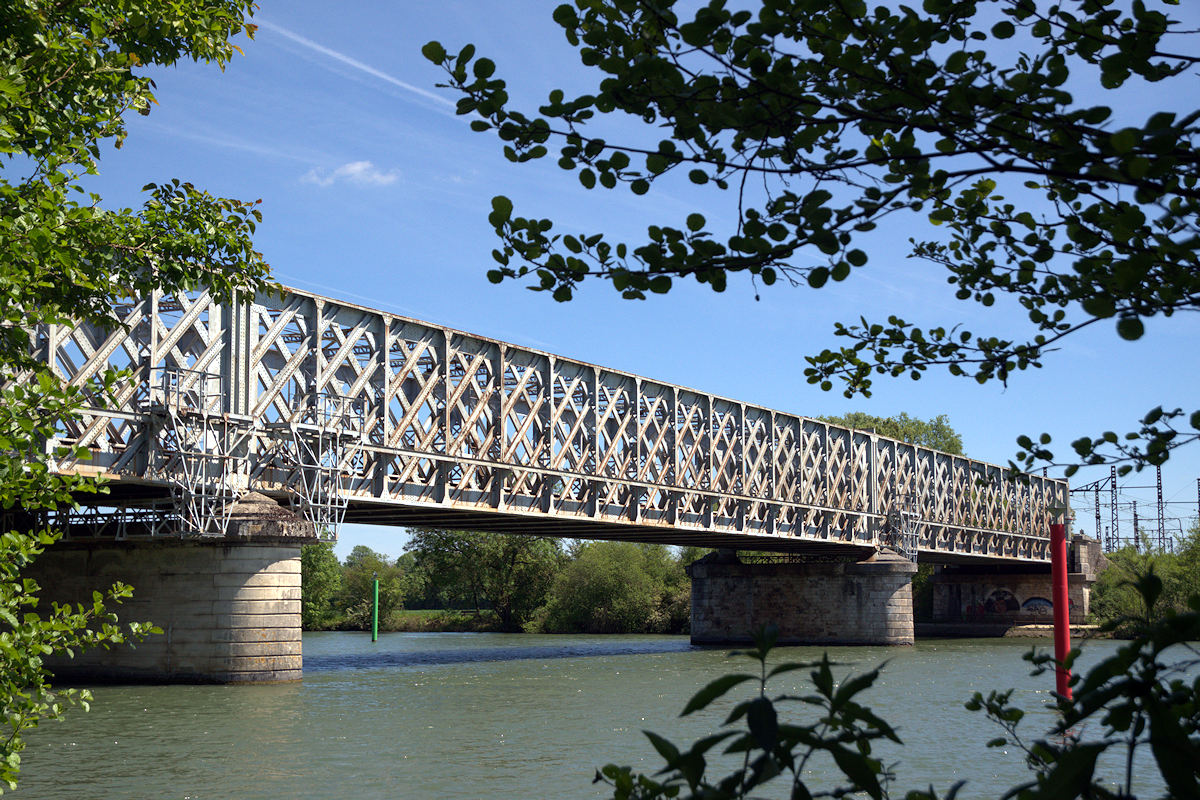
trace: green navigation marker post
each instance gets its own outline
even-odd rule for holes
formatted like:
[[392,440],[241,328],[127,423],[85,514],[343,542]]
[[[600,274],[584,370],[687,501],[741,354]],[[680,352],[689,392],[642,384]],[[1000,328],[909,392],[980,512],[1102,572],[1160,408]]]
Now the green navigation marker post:
[[373,590],[372,613],[372,642],[376,642],[378,638],[378,611],[379,589],[379,581],[377,575],[377,571],[373,575]]

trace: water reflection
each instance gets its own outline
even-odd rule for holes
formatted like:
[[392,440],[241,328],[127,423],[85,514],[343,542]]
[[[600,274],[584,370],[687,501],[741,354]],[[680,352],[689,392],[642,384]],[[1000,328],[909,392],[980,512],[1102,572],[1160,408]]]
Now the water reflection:
[[[618,637],[587,638],[583,637],[560,637],[552,644],[531,645],[495,643],[490,646],[477,647],[461,646],[459,638],[448,643],[444,638],[435,640],[442,649],[363,651],[359,646],[348,652],[320,652],[304,655],[305,676],[328,671],[468,663],[558,659],[662,653],[679,653],[698,649],[682,638],[640,640]],[[510,643],[513,637],[505,637]]]

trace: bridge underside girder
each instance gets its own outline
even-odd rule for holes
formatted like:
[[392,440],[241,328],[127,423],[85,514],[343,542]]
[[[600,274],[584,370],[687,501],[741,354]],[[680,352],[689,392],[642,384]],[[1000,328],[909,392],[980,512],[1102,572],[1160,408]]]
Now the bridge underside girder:
[[[344,521],[350,523],[399,528],[429,528],[489,532],[559,538],[646,542],[674,546],[687,546],[769,553],[817,558],[839,558],[853,561],[868,557],[880,549],[873,541],[854,541],[849,535],[824,537],[817,529],[807,536],[769,535],[751,531],[731,532],[655,524],[641,525],[590,520],[575,516],[556,517],[529,511],[476,509],[418,503],[402,504],[352,500],[347,504]],[[109,482],[105,502],[127,508],[170,508],[170,496],[161,485],[125,480]],[[921,549],[918,556],[919,563],[978,565],[1026,565],[1038,568],[1046,566],[1026,559],[1008,558],[995,554],[958,553]],[[142,538],[156,535],[149,525],[128,526],[119,538]],[[74,526],[73,538],[95,538],[95,534],[86,532],[86,525]],[[291,498],[284,493],[275,493],[274,499],[287,506]],[[96,517],[105,518],[105,508],[96,508]],[[95,498],[80,496],[80,503],[94,502]]]
[[[345,522],[396,527],[416,527],[532,535],[556,538],[632,541],[678,546],[688,546],[817,557],[836,557],[855,561],[867,557],[879,549],[874,545],[844,541],[744,533],[729,533],[657,526],[622,525],[581,521],[567,521],[515,514],[420,507],[409,508],[390,506],[383,508],[352,505],[346,512]],[[942,564],[1031,564],[1024,559],[1005,559],[990,555],[920,550],[918,558],[919,563]]]
[[744,533],[725,533],[654,526],[621,525],[581,521],[568,521],[494,512],[477,512],[449,509],[410,508],[390,507],[384,509],[360,507],[347,509],[346,522],[379,525],[480,531],[562,538],[633,541],[671,545],[817,555],[833,555],[855,558],[864,557],[875,550],[873,546],[842,542],[832,542]]

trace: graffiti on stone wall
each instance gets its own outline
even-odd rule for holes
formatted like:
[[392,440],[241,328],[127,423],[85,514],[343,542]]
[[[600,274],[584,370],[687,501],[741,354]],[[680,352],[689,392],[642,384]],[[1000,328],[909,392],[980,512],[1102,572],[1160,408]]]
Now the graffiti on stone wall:
[[[995,588],[981,601],[970,599],[963,603],[963,613],[965,618],[975,618],[987,616],[1004,616],[1021,618],[1030,617],[1049,617],[1053,615],[1053,604],[1051,600],[1041,596],[1031,596],[1022,601],[1008,588]],[[1076,604],[1072,599],[1068,606],[1073,613],[1076,609]]]
[[[1049,574],[1032,573],[1010,576],[956,576],[952,574],[934,583],[934,620],[952,622],[974,620],[988,624],[1049,624],[1053,619],[1054,611]],[[1072,577],[1068,595],[1068,609],[1071,620],[1077,623],[1081,621],[1087,609],[1086,585]]]
[[1018,610],[1020,606],[1018,601],[1012,592],[1004,588],[999,588],[992,591],[987,597],[983,604],[983,613],[988,614],[1004,614],[1014,612]]
[[1022,604],[1021,609],[1023,613],[1039,616],[1048,616],[1053,614],[1053,605],[1051,601],[1042,597],[1031,597]]
[[995,588],[981,601],[976,598],[967,599],[963,604],[962,610],[965,617],[976,617],[988,615],[1000,615],[1016,613],[1020,608],[1020,604],[1015,595],[1009,590],[1005,588]]

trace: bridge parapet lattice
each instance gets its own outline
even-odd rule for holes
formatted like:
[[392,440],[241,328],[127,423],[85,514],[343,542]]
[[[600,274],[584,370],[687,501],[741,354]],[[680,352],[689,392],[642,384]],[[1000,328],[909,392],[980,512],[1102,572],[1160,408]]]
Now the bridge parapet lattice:
[[889,547],[925,558],[1048,561],[1047,507],[1068,498],[1066,482],[1031,475],[1026,482],[1007,480],[1005,468],[790,414],[299,291],[287,290],[282,296],[263,294],[248,302],[216,303],[206,293],[169,297],[158,294],[124,307],[110,328],[50,326],[38,332],[39,352],[64,381],[83,385],[109,368],[128,369],[132,377],[116,391],[116,406],[88,408],[64,433],[62,442],[87,446],[92,456],[58,466],[112,477],[113,501],[148,508],[167,492],[183,530],[203,536],[223,532],[225,508],[251,489],[289,499],[330,533],[344,519],[385,523],[471,527],[590,538],[624,538],[777,551]]

